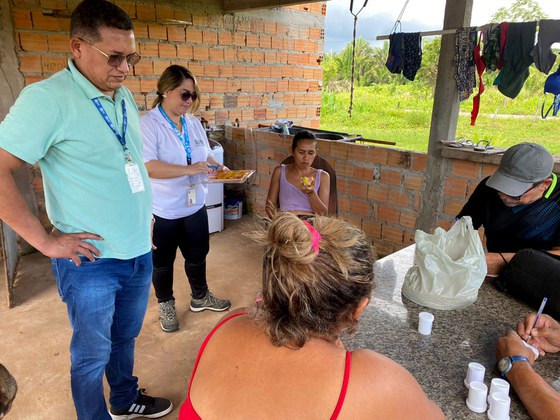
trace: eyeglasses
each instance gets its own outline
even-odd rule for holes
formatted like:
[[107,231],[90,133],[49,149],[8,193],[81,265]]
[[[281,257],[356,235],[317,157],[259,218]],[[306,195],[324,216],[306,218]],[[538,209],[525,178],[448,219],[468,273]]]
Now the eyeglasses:
[[108,60],[108,64],[113,67],[119,67],[125,59],[127,61],[128,65],[133,66],[137,64],[140,60],[141,56],[135,52],[126,56],[119,54],[113,54],[109,55],[98,48],[90,42],[84,39],[78,38],[82,41],[86,43],[105,56]]
[[186,101],[185,102],[192,98],[193,102],[194,101],[196,100],[198,96],[196,93],[192,93],[188,91],[184,91],[181,95],[181,97],[182,101]]

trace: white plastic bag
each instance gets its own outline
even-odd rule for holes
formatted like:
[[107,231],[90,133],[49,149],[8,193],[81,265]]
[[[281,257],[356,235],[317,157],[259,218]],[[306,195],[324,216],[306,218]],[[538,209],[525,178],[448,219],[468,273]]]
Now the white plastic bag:
[[410,268],[406,274],[402,290],[403,295],[414,302],[430,308],[444,310],[461,309],[475,302],[478,294],[478,290],[485,278],[487,271],[486,261],[483,247],[478,232],[474,230],[471,218],[466,215],[456,222],[447,232],[441,228],[436,228],[434,234],[428,234],[418,229],[415,233],[415,239],[416,245],[414,266]]

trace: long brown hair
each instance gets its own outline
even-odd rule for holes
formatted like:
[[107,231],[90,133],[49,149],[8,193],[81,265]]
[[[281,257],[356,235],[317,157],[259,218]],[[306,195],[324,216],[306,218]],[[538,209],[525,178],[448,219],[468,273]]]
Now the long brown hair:
[[178,87],[186,80],[192,80],[194,85],[195,92],[198,98],[192,102],[191,113],[194,113],[200,107],[200,91],[198,83],[194,75],[185,67],[178,65],[171,65],[164,70],[157,83],[157,95],[151,107],[154,108],[163,101],[165,92],[172,90]]
[[[374,286],[373,266],[375,255],[372,245],[361,230],[339,219],[324,217],[309,218],[310,227],[295,215],[287,212],[277,214],[267,228],[248,234],[264,246],[262,289],[263,299],[256,313],[257,320],[261,322],[270,337],[272,344],[277,346],[288,345],[300,348],[313,336],[336,340],[342,332],[353,333],[357,325],[353,315],[362,299],[370,296]],[[318,242],[313,230],[319,233],[321,238]]]

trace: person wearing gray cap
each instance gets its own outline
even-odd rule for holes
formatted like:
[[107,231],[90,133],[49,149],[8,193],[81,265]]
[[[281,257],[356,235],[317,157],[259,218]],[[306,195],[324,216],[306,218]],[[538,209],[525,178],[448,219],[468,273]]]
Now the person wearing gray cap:
[[557,184],[557,176],[553,173],[554,159],[548,150],[539,144],[523,142],[509,148],[504,154],[498,168],[493,175],[481,181],[457,217],[471,216],[475,230],[483,226],[485,230],[487,252],[486,257],[489,276],[497,276],[519,250],[528,248],[547,251],[560,255],[560,188]]

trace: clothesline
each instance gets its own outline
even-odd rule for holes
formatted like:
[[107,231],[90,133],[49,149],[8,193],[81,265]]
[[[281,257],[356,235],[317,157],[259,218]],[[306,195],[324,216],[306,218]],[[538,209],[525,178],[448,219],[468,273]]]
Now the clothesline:
[[[453,34],[457,32],[457,29],[442,29],[444,30],[440,30],[428,31],[420,32],[420,36],[431,36],[436,35]],[[376,40],[386,40],[390,39],[390,35],[381,35],[376,37]],[[480,28],[476,28],[477,30]]]

